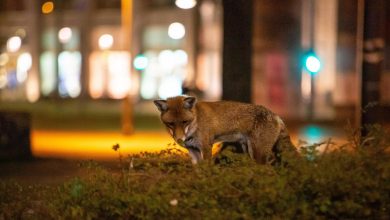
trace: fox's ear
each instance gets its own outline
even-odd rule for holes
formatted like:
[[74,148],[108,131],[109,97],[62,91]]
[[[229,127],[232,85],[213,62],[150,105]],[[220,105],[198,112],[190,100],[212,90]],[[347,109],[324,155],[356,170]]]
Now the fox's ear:
[[187,97],[183,100],[184,104],[184,108],[188,109],[192,109],[194,106],[196,102],[197,101],[195,97],[189,96],[191,97]]
[[167,102],[166,100],[154,100],[154,103],[157,107],[160,112],[164,112],[167,111],[168,107]]

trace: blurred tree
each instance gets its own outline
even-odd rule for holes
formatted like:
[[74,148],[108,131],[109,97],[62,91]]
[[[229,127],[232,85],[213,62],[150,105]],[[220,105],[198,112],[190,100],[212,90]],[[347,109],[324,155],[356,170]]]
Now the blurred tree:
[[225,100],[230,100],[246,102],[251,102],[252,87],[251,86],[252,64],[252,40],[253,4],[253,0],[222,0],[223,10],[223,57],[222,66],[223,80],[222,87],[222,98]]

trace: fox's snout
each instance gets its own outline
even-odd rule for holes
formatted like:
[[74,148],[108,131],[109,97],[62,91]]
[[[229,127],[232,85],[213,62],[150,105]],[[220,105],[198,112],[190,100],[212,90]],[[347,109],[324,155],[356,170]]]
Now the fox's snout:
[[183,136],[179,138],[178,137],[174,137],[175,140],[178,144],[183,145],[186,143],[191,142],[192,139],[193,141],[193,137],[191,136],[189,137]]
[[174,139],[178,144],[183,145],[184,145],[184,143],[186,139],[185,130],[184,128],[177,127],[173,129],[172,129],[171,133]]
[[185,137],[179,137],[181,138],[175,137],[174,137],[176,142],[181,145],[184,145],[185,139]]

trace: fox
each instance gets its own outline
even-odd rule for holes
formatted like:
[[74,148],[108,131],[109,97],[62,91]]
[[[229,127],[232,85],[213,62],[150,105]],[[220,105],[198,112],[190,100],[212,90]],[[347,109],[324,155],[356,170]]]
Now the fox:
[[212,158],[212,146],[216,143],[235,143],[241,148],[241,152],[248,154],[250,158],[261,164],[271,163],[281,160],[282,151],[295,151],[295,148],[291,141],[289,134],[285,125],[281,118],[270,110],[261,105],[257,105],[232,101],[218,101],[212,102],[202,101],[198,101],[196,97],[183,95],[164,99],[158,99],[153,101],[159,111],[161,120],[176,143],[187,149],[192,163],[197,165],[200,161]]

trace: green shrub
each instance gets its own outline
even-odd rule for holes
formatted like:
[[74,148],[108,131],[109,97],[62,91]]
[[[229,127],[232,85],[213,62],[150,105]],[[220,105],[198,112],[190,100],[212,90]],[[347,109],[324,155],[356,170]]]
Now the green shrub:
[[383,135],[383,129],[373,126],[369,134],[361,143],[352,141],[347,145],[341,146],[336,150],[321,154],[315,149],[322,144],[303,147],[300,157],[284,154],[282,166],[260,165],[251,160],[247,156],[226,151],[220,155],[219,164],[204,162],[196,166],[191,164],[185,153],[173,146],[159,153],[146,153],[124,157],[120,153],[119,145],[114,146],[119,156],[119,168],[113,170],[93,162],[87,162],[82,165],[88,171],[86,175],[72,180],[56,187],[35,186],[25,187],[9,182],[0,184],[0,219],[12,219],[25,218],[38,219],[42,218],[67,219],[216,219],[260,219],[267,218],[288,219],[295,218],[316,219],[355,218],[386,219],[390,218],[390,170],[389,155],[385,148],[389,146],[388,135]]

